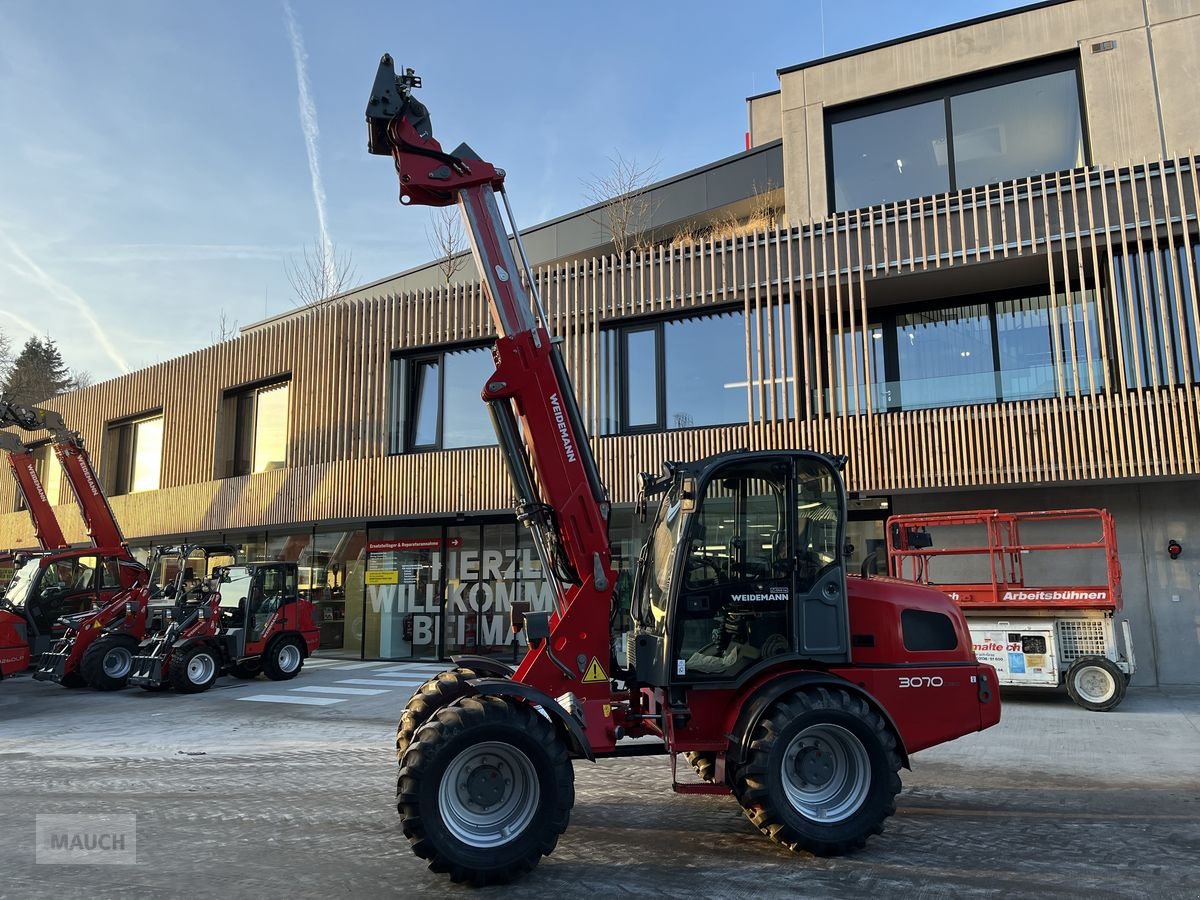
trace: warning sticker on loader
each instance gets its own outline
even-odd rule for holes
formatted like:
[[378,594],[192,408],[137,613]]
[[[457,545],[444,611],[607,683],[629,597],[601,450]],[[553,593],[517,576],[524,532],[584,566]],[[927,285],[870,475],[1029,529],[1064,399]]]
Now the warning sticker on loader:
[[604,682],[608,681],[608,677],[596,657],[593,657],[582,678],[583,683],[587,683]]

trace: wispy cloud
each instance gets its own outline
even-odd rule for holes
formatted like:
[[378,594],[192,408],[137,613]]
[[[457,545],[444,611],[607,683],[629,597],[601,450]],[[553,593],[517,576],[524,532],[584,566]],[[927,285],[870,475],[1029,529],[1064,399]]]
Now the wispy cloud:
[[75,291],[49,274],[20,248],[4,231],[0,230],[0,240],[15,261],[7,263],[10,269],[26,280],[40,287],[53,298],[77,311],[111,361],[124,373],[130,370],[125,358],[117,349],[98,320],[89,304]]
[[299,96],[300,121],[305,140],[313,197],[317,213],[321,245],[327,255],[332,254],[326,219],[326,197],[320,170],[318,147],[319,130],[316,111],[311,95],[310,85],[307,72],[308,58],[300,31],[291,6],[288,0],[282,0],[295,65]]

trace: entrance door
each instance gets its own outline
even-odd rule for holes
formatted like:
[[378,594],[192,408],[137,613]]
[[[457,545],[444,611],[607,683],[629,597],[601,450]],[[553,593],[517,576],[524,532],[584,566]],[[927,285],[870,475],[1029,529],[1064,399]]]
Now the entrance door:
[[442,568],[443,534],[441,527],[418,527],[371,529],[368,536],[366,569],[364,573],[364,648],[366,658],[436,660],[440,658],[439,638],[441,631],[443,584]]

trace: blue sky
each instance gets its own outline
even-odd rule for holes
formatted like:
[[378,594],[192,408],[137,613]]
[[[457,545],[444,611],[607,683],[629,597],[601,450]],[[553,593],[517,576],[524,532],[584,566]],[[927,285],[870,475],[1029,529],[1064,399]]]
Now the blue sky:
[[102,380],[211,344],[220,312],[242,325],[294,308],[284,264],[320,235],[315,183],[323,187],[326,230],[339,250],[352,252],[358,283],[365,283],[428,261],[427,210],[399,208],[391,164],[366,154],[363,112],[379,56],[386,51],[421,75],[437,138],[449,148],[464,140],[508,173],[509,193],[522,228],[586,205],[583,181],[605,171],[614,152],[641,162],[656,160],[662,178],[740,151],[744,147],[745,97],[777,88],[779,67],[869,44],[1020,5],[992,0],[924,0],[919,5],[867,0],[791,2],[584,3],[460,3],[426,6],[392,2],[289,0],[318,132],[312,139],[320,179],[314,179],[302,123],[296,53],[283,0],[176,2],[145,0],[0,0],[0,330],[18,346],[33,333],[53,336],[69,365]]

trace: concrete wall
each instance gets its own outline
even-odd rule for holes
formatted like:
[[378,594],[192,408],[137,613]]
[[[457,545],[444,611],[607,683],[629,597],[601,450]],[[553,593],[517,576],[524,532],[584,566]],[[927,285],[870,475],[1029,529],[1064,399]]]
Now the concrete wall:
[[[1093,162],[1116,165],[1200,149],[1200,118],[1194,114],[1194,94],[1200,68],[1195,48],[1200,44],[1200,0],[1135,0],[1071,0],[949,29],[780,72],[779,131],[783,138],[787,211],[790,222],[824,218],[828,211],[824,109],[1053,54],[1076,51],[1080,54],[1086,118]],[[768,95],[750,102],[752,138],[773,133],[763,120],[776,102]],[[1093,45],[1113,40],[1115,47],[1094,52]]]
[[[1126,485],[1072,486],[969,492],[931,492],[893,495],[893,510],[897,513],[983,509],[1018,511],[1094,506],[1106,508],[1114,515],[1123,580],[1124,609],[1119,618],[1129,619],[1139,668],[1133,684],[1200,684],[1200,480],[1180,480]],[[1166,552],[1169,539],[1178,540],[1184,549],[1180,559],[1172,561]]]
[[782,138],[781,101],[781,93],[778,91],[748,99],[748,122],[750,137],[750,147],[753,148]]

